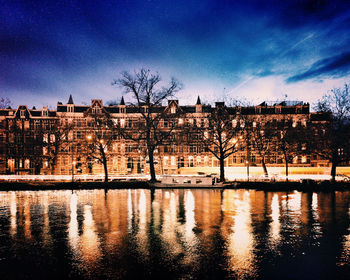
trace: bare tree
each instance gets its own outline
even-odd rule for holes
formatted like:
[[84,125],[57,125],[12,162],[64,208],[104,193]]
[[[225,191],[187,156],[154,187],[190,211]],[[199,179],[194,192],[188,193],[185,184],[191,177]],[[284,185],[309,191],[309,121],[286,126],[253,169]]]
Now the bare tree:
[[[177,91],[181,89],[179,82],[172,78],[168,86],[160,87],[161,78],[158,73],[153,74],[150,70],[142,69],[141,70],[132,74],[128,72],[123,72],[120,79],[114,81],[112,84],[121,86],[124,89],[125,93],[131,93],[133,97],[134,101],[131,105],[136,107],[141,115],[141,118],[138,122],[139,135],[135,135],[129,132],[119,125],[119,130],[125,138],[130,139],[138,143],[138,144],[143,143],[146,148],[150,167],[151,182],[156,181],[155,167],[154,164],[154,153],[157,148],[168,139],[176,125],[173,113],[166,110],[162,107],[162,103],[174,95]],[[169,125],[166,129],[162,130],[160,125],[166,121],[167,121]]]
[[[230,111],[224,104],[220,102],[207,115],[203,125],[197,124],[199,123],[189,124],[189,135],[191,135],[190,142],[197,138],[199,142],[201,142],[204,147],[218,159],[220,168],[220,181],[225,183],[225,175],[224,164],[226,158],[238,151],[239,138],[242,134],[243,130],[242,131],[243,124],[238,114],[237,113],[238,107],[237,107]],[[195,137],[192,135],[198,135]]]
[[47,150],[46,158],[51,169],[51,174],[54,174],[57,162],[58,155],[60,151],[70,144],[68,140],[69,133],[73,130],[73,124],[67,124],[63,122],[61,124],[57,119],[49,129],[42,130],[41,132],[43,139],[43,144],[42,142],[43,147]]
[[276,136],[274,141],[275,149],[276,150],[282,153],[285,164],[286,179],[288,182],[289,169],[289,165],[295,157],[302,154],[307,151],[303,151],[302,146],[306,143],[305,137],[305,133],[306,129],[303,125],[296,123],[291,119],[286,118],[282,118],[281,120],[274,122],[273,126],[275,126],[276,132]]
[[112,144],[114,137],[115,133],[114,124],[108,112],[102,109],[101,111],[91,114],[89,129],[86,132],[86,139],[83,139],[82,144],[87,163],[89,168],[91,168],[91,161],[96,161],[103,165],[105,177],[104,181],[108,183],[108,160],[110,156],[112,148]]
[[268,121],[264,122],[261,120],[255,118],[251,120],[249,127],[250,127],[251,140],[251,144],[253,148],[258,154],[261,160],[261,163],[264,171],[265,177],[268,177],[268,171],[266,165],[266,159],[270,155],[273,145],[273,141],[276,136],[276,131],[273,126],[271,122]]
[[11,100],[7,97],[0,97],[0,109],[5,109],[11,106],[12,104]]
[[321,158],[329,160],[332,164],[331,171],[332,180],[335,181],[336,171],[337,166],[341,163],[350,160],[350,154],[350,93],[349,84],[345,84],[343,89],[339,88],[332,89],[330,94],[324,95],[321,100],[319,100],[316,106],[316,110],[323,113],[328,120],[321,124],[319,123],[317,128],[315,140],[312,144],[314,148],[314,152],[318,154]]

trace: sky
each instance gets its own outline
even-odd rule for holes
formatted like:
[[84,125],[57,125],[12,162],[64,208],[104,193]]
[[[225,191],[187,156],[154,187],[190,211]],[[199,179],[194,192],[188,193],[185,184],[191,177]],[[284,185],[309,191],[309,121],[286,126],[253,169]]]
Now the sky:
[[174,77],[182,83],[183,89],[175,95],[182,105],[195,104],[198,94],[205,103],[235,99],[245,99],[254,104],[267,100],[298,100],[313,104],[332,88],[341,87],[350,80],[350,1],[330,0],[241,0],[202,0],[198,1],[184,0],[168,0],[68,1],[32,1],[0,0],[0,97],[10,97],[14,108],[22,104],[39,108],[46,106],[55,110],[58,101],[66,103],[71,93],[76,104],[90,104],[91,99],[103,99],[104,103],[111,100],[120,100],[124,90],[111,84],[114,79],[118,79],[123,71],[136,71],[143,68],[159,73],[165,83]]

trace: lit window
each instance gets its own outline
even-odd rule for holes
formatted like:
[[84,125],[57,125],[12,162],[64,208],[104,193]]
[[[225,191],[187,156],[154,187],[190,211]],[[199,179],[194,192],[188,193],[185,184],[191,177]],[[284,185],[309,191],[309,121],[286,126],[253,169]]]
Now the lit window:
[[188,166],[190,167],[194,167],[194,158],[191,156],[189,156],[188,159]]
[[176,165],[176,161],[175,156],[171,156],[171,165],[174,166]]
[[232,121],[232,127],[234,127],[234,129],[237,125],[237,120],[235,119],[233,120]]
[[164,156],[163,160],[164,166],[168,166],[169,157],[168,156]]
[[120,119],[120,126],[123,128],[125,125],[125,119]]

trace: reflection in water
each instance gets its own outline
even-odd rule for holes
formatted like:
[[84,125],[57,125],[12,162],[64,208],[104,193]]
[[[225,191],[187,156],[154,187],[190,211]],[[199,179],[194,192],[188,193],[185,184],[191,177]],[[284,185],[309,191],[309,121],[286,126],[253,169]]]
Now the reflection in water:
[[280,219],[279,221],[280,216],[280,212],[278,199],[278,195],[275,193],[273,196],[271,204],[271,218],[272,220],[270,224],[270,238],[271,246],[272,246],[275,251],[280,239]]
[[128,193],[127,207],[128,211],[128,232],[130,233],[132,229],[133,212],[132,205],[131,191],[129,188]]
[[68,233],[69,243],[72,249],[74,255],[75,253],[75,256],[78,252],[79,240],[79,232],[77,216],[77,200],[78,202],[77,196],[74,192],[71,196],[70,201],[70,221],[68,227]]
[[[45,279],[57,278],[66,279],[71,277],[101,279],[168,279],[206,279],[210,278],[249,279],[282,279],[286,270],[291,279],[299,279],[305,272],[318,278],[347,279],[350,267],[350,212],[349,208],[350,192],[306,193],[297,192],[287,193],[261,192],[241,190],[225,190],[221,192],[214,190],[154,190],[152,197],[149,189],[130,190],[111,190],[106,194],[101,190],[41,192],[0,192],[0,247],[0,279],[27,278],[9,266],[25,266],[24,270],[32,278],[42,279],[41,271],[46,269]],[[7,277],[8,270],[14,277]]]
[[138,228],[138,232],[136,236],[138,248],[140,252],[143,256],[147,258],[149,255],[148,245],[147,224],[147,204],[145,190],[140,190],[140,194],[138,204],[138,213],[139,219]]
[[11,192],[10,205],[10,233],[13,237],[16,234],[17,230],[17,220],[16,222],[17,216],[17,201],[16,194],[15,192]]
[[31,239],[32,238],[31,227],[31,218],[30,203],[30,199],[29,194],[26,194],[25,198],[24,207],[24,232],[25,236],[27,239]]
[[[350,224],[347,230],[348,233],[345,237],[344,235],[343,244],[343,251],[341,255],[340,260],[337,264],[343,266],[349,265],[350,261]],[[350,206],[348,209],[348,218],[350,221]]]
[[229,253],[231,257],[231,268],[235,273],[237,279],[243,279],[249,277],[253,277],[255,273],[255,258],[253,250],[254,246],[254,242],[252,232],[251,222],[250,203],[250,195],[248,191],[244,191],[242,197],[242,193],[243,192],[239,193],[240,197],[236,197],[232,202],[235,206],[235,215],[232,217],[233,219],[232,233],[228,241],[229,242],[228,249]]
[[295,215],[297,215],[301,214],[301,198],[302,194],[299,192],[295,191],[294,193],[288,195],[287,206],[288,210],[295,213]]
[[50,223],[49,218],[49,202],[48,193],[46,193],[44,194],[43,195],[42,203],[43,207],[43,213],[42,211],[43,219],[43,233],[42,231],[43,241],[46,246],[47,246],[51,244],[50,226],[49,223]]
[[95,262],[97,262],[100,255],[100,242],[96,230],[96,228],[92,213],[92,206],[88,205],[84,205],[84,213],[83,228],[83,232],[81,236],[81,248],[82,258],[86,264],[90,266],[94,266]]
[[[169,251],[169,255],[175,256],[182,252],[182,247],[178,240],[178,231],[179,224],[177,221],[177,206],[176,195],[173,191],[169,195],[165,195],[165,200],[164,198],[162,206],[163,212],[162,227],[161,236],[162,240],[166,245],[166,246]],[[157,213],[154,214],[157,216]]]
[[185,236],[186,240],[189,244],[193,244],[193,241],[195,237],[193,230],[196,225],[195,216],[194,209],[195,211],[195,204],[194,197],[191,190],[190,192],[190,190],[186,192],[185,197],[185,222],[186,220],[185,227]]

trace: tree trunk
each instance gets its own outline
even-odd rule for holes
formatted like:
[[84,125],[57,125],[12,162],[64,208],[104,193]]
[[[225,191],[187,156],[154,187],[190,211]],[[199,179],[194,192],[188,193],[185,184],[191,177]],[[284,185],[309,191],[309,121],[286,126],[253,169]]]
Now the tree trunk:
[[286,153],[284,153],[285,162],[286,174],[286,180],[288,183],[288,158]]
[[333,151],[331,163],[332,163],[331,172],[332,182],[335,182],[336,170],[338,158],[338,154],[336,150],[334,151]]
[[104,169],[105,177],[104,181],[107,182],[108,182],[108,172],[107,165],[107,161],[105,158],[103,164],[104,165]]
[[221,156],[219,161],[220,163],[220,182],[225,182],[224,163],[224,158],[225,157]]
[[148,149],[149,162],[150,170],[151,182],[155,182],[156,181],[156,177],[154,163],[154,161],[153,150],[149,148]]
[[262,157],[262,165],[264,172],[264,174],[266,178],[268,177],[268,173],[267,168],[265,163],[265,159],[266,158]]
[[104,148],[102,147],[100,147],[101,154],[102,158],[102,161],[104,169],[105,177],[104,182],[108,182],[108,175],[107,160],[104,152]]

